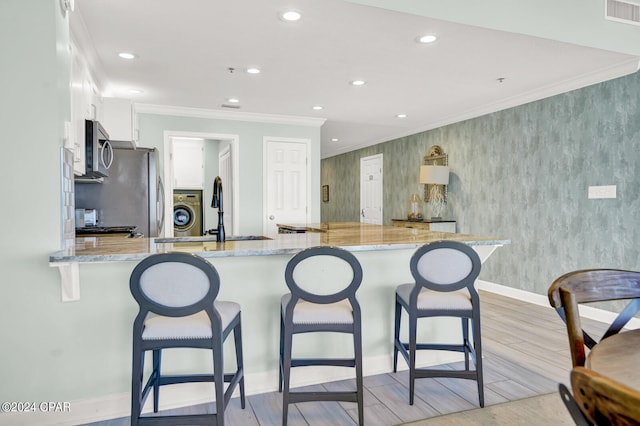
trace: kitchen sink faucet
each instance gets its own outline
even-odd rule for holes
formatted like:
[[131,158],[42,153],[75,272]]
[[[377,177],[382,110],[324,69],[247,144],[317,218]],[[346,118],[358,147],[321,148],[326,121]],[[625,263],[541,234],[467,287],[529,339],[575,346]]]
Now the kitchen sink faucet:
[[222,179],[218,176],[214,179],[213,188],[213,195],[211,205],[212,208],[218,208],[218,223],[216,229],[210,229],[204,234],[216,235],[216,242],[225,242],[226,237],[225,235],[223,215],[224,215],[223,206],[223,196]]

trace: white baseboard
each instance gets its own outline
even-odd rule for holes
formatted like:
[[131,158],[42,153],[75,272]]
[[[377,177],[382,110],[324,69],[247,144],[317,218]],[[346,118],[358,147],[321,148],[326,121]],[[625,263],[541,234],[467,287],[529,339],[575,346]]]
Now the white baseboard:
[[[534,293],[486,281],[477,280],[477,285],[478,289],[483,290],[515,299],[525,301],[534,304],[552,309],[547,296]],[[611,324],[617,316],[617,313],[587,306],[580,306],[580,315],[586,318]],[[633,329],[640,328],[640,318],[632,318],[625,328]]]
[[[71,401],[68,412],[52,412],[4,413],[0,414],[0,424],[23,425],[64,425],[88,423],[130,416],[130,393],[118,394],[83,400]],[[212,402],[212,384],[203,383],[167,386],[162,389],[161,409],[170,409]],[[352,378],[354,373],[352,368],[304,367],[303,373],[292,373],[292,387],[304,386]],[[478,280],[479,289],[542,306],[552,309],[546,296],[486,281]],[[247,395],[253,395],[277,390],[278,380],[278,370],[271,370],[266,372],[246,374],[245,379]],[[381,355],[363,358],[364,376],[392,372],[392,355]],[[461,354],[454,354],[429,352],[418,358],[419,366],[439,365],[462,360]],[[610,323],[617,314],[592,307],[585,307],[580,309],[582,315],[589,318]],[[640,319],[634,318],[629,324],[629,328],[640,328]],[[400,356],[399,371],[408,368]],[[150,411],[148,403],[144,411]]]

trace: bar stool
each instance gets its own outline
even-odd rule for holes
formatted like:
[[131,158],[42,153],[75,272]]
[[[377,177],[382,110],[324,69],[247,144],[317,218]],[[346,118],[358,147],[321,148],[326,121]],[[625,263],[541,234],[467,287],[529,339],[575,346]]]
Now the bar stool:
[[[220,285],[219,275],[213,265],[200,257],[185,253],[163,253],[147,257],[134,268],[130,278],[130,290],[140,309],[133,326],[133,353],[131,407],[131,425],[150,424],[193,425],[211,424],[224,425],[224,411],[236,386],[240,386],[241,407],[245,408],[244,378],[241,333],[240,306],[233,302],[216,301]],[[216,413],[178,416],[141,416],[141,410],[149,393],[153,388],[153,411],[158,412],[160,386],[190,382],[214,382]],[[171,348],[187,348],[210,349],[213,353],[213,374],[161,375],[161,351]],[[224,375],[223,350],[224,341],[232,330],[234,334],[237,370],[232,374]],[[145,351],[153,351],[152,373],[143,387]],[[224,382],[230,384],[224,392]]]
[[[358,407],[359,425],[363,425],[363,389],[361,311],[355,294],[362,281],[362,268],[355,256],[346,250],[334,247],[313,247],[296,254],[287,264],[285,272],[285,281],[291,293],[284,295],[281,302],[280,357],[279,391],[283,392],[283,425],[287,424],[289,404],[310,401],[337,401],[356,402]],[[356,390],[349,392],[290,392],[291,367],[312,366],[331,366],[356,367]],[[354,358],[344,359],[316,358],[292,359],[292,342],[294,333],[327,332],[348,333],[353,335]],[[316,280],[320,277],[323,284],[331,285],[336,284],[336,272],[340,266],[344,266],[345,261],[351,273],[350,282],[331,294],[319,294],[316,289],[303,288],[308,282],[300,272],[311,265],[315,266],[312,274],[310,269],[306,270],[307,279],[311,274]],[[317,268],[318,261],[322,262],[322,266]],[[311,263],[310,258],[316,258]]]
[[[484,406],[479,296],[474,286],[475,281],[480,272],[481,264],[478,254],[470,247],[463,243],[451,241],[439,241],[419,247],[410,259],[410,267],[415,283],[398,286],[396,292],[394,341],[394,372],[397,372],[398,351],[402,354],[409,367],[410,382],[409,401],[410,405],[414,404],[415,382],[416,378],[443,377],[477,380],[480,407]],[[427,317],[461,317],[463,342],[460,344],[417,343],[417,319]],[[416,369],[416,350],[438,350],[464,352],[465,370]],[[400,339],[401,316],[403,308],[407,311],[409,324],[409,343],[403,343]],[[473,345],[469,339],[469,321],[471,321],[473,333]],[[470,357],[474,360],[475,370],[471,370],[469,364]]]

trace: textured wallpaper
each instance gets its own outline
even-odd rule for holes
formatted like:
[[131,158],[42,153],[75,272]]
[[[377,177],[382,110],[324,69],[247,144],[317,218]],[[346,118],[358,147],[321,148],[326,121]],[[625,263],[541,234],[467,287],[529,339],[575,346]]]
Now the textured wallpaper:
[[[430,146],[440,144],[448,155],[451,172],[447,206],[442,215],[456,220],[458,232],[507,238],[513,243],[497,250],[482,268],[481,279],[545,295],[552,281],[560,275],[576,269],[604,267],[640,270],[640,73],[635,74],[524,105],[369,147],[323,160],[321,168],[321,184],[330,186],[331,201],[322,203],[322,221],[359,221],[359,162],[361,157],[382,153],[384,157],[384,223],[390,225],[391,219],[406,217],[407,201],[412,193],[423,193],[418,180],[421,161]],[[617,199],[588,200],[587,191],[591,185],[617,185]]]

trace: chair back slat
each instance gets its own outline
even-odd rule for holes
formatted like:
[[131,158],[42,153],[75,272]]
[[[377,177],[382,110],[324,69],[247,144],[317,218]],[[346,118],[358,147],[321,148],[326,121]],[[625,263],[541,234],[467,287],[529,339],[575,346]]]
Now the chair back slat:
[[559,294],[560,287],[569,289],[575,296],[577,303],[586,303],[600,301],[631,299],[640,297],[640,272],[622,270],[606,269],[590,269],[574,271],[566,274],[556,279],[549,289],[548,294],[549,299],[552,306],[557,307],[561,306],[561,302]]
[[640,308],[640,272],[611,269],[588,269],[569,272],[556,279],[548,289],[548,296],[550,304],[554,307],[566,324],[572,358],[573,366],[584,366],[586,359],[585,346],[591,349],[599,342],[590,336],[583,328],[579,312],[579,304],[619,300],[631,300],[624,310],[615,319],[601,339],[608,337],[617,333],[637,314]]

